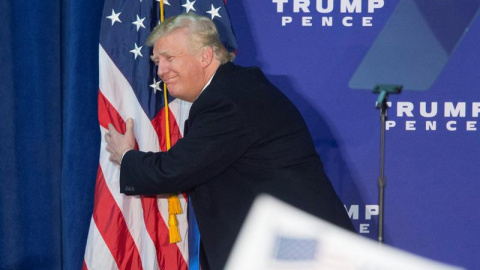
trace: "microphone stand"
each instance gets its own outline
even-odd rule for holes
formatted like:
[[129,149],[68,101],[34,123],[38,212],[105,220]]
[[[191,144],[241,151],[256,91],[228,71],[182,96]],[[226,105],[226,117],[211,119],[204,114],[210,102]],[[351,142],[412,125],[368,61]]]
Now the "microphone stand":
[[385,136],[387,112],[388,107],[387,103],[388,95],[391,94],[396,94],[400,93],[403,87],[400,85],[386,85],[382,84],[377,86],[373,89],[373,93],[379,93],[378,98],[376,102],[376,108],[380,110],[381,115],[380,154],[380,174],[378,178],[379,198],[379,211],[378,234],[378,242],[382,244],[384,240],[384,204],[385,192],[386,178],[384,174],[385,162]]

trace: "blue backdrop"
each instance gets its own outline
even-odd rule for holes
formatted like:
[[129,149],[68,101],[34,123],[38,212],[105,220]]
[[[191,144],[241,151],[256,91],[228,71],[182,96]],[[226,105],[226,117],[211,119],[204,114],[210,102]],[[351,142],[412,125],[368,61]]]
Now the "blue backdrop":
[[[82,264],[84,249],[91,215],[100,136],[96,116],[98,81],[98,39],[103,3],[99,1],[4,1],[0,3],[1,88],[0,97],[0,182],[0,269],[79,269]],[[368,91],[349,88],[349,82],[398,5],[400,0],[389,0],[369,13],[368,4],[378,4],[384,1],[349,1],[362,3],[362,12],[342,12],[341,5],[346,0],[334,0],[332,12],[319,13],[316,8],[316,2],[324,3],[324,9],[328,1],[311,1],[309,6],[295,5],[298,1],[248,0],[238,1],[230,0],[228,6],[239,48],[236,64],[260,66],[271,80],[298,106],[308,125],[327,172],[361,234],[372,239],[376,237],[377,180],[379,167],[379,113],[374,106],[376,96]],[[476,221],[480,199],[480,155],[479,116],[480,55],[477,48],[480,43],[480,20],[477,16],[432,85],[425,91],[406,91],[390,98],[389,121],[390,128],[387,132],[385,243],[423,256],[473,269],[480,267],[480,226]],[[322,26],[322,21],[330,18],[333,26]]]
[[[381,1],[349,1],[362,3],[362,13],[341,12],[341,0],[333,1],[334,7],[331,13],[318,13],[316,3],[321,2],[326,7],[328,1],[282,1],[267,1],[246,0],[228,2],[239,46],[238,64],[261,66],[271,80],[294,101],[304,116],[328,174],[350,213],[358,231],[375,240],[377,235],[377,217],[375,213],[378,193],[380,124],[379,111],[375,109],[376,96],[368,91],[351,89],[348,83],[400,2],[399,0],[385,1],[383,7],[375,9],[373,13],[368,13],[368,3]],[[480,198],[477,194],[480,190],[480,124],[478,120],[480,73],[480,20],[477,16],[432,86],[425,91],[405,91],[400,95],[391,97],[392,107],[389,111],[390,128],[386,135],[386,160],[385,243],[427,257],[473,269],[480,267],[480,226],[476,220]],[[466,12],[452,8],[460,4],[478,6],[478,1],[463,0],[433,11],[427,6],[419,6],[426,12],[444,13],[440,20],[450,21],[444,29],[436,29],[435,22],[429,22],[441,43],[443,31],[448,31],[454,16],[466,17]],[[295,10],[295,3],[310,2],[308,13],[301,9]],[[437,115],[428,118],[422,110],[431,112],[436,101]],[[322,26],[322,17],[332,17],[332,26]],[[427,121],[436,121],[436,130],[426,129]],[[459,116],[449,116],[451,106],[459,109]],[[362,26],[363,17],[371,17],[371,26]],[[290,17],[289,22],[282,26],[282,17]],[[302,20],[310,21],[311,26],[302,26]],[[344,18],[352,26],[343,25]],[[278,9],[281,4],[283,12]]]

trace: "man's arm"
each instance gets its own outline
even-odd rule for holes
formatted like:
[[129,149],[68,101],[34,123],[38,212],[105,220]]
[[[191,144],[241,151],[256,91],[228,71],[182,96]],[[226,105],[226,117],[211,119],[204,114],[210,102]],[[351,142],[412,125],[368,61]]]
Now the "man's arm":
[[251,143],[251,139],[242,113],[232,102],[219,99],[210,100],[206,110],[199,113],[192,120],[192,124],[186,137],[178,141],[168,152],[152,153],[146,153],[138,151],[128,151],[122,160],[120,182],[121,192],[130,195],[160,194],[181,192],[206,182],[222,172],[243,154]]

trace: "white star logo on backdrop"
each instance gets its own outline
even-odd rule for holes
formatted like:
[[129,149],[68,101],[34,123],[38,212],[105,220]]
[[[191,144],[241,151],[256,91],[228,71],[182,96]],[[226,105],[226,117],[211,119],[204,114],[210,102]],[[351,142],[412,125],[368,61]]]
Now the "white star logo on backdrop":
[[145,27],[143,23],[143,21],[147,18],[145,17],[142,19],[141,20],[137,14],[137,20],[131,23],[135,25],[136,25],[137,29],[137,33],[139,31],[140,27],[146,28]]
[[211,14],[211,18],[212,20],[216,17],[222,18],[221,17],[219,13],[219,11],[221,7],[215,8],[213,4],[211,4],[211,10],[206,12],[206,13]]
[[140,51],[141,50],[143,46],[138,47],[136,43],[135,44],[135,49],[130,50],[130,52],[134,54],[135,55],[135,59],[138,59],[136,58],[140,55],[142,58],[143,56]]
[[155,94],[158,91],[162,91],[162,88],[161,90],[160,85],[161,81],[158,81],[157,83],[155,76],[153,79],[153,84],[150,85],[151,89],[152,87]]
[[112,27],[116,21],[117,23],[117,21],[121,23],[120,19],[119,18],[119,17],[121,13],[122,12],[117,13],[116,14],[112,8],[112,13],[111,15],[106,17],[107,18],[111,20],[112,22]]
[[195,4],[196,0],[192,2],[189,1],[191,0],[187,0],[187,2],[183,5],[181,6],[185,8],[186,8],[186,12],[184,13],[188,13],[191,10],[196,11],[193,5]]

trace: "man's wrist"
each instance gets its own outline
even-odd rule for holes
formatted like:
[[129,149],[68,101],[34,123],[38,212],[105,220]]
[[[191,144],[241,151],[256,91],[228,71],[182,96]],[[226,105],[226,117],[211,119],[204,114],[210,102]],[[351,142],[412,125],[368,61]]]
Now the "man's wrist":
[[120,164],[121,166],[124,157],[126,153],[134,149],[130,149],[128,150],[127,150],[123,153],[121,157],[119,165]]

